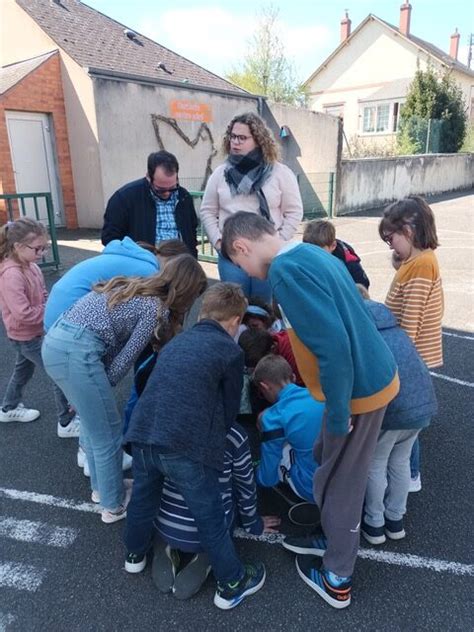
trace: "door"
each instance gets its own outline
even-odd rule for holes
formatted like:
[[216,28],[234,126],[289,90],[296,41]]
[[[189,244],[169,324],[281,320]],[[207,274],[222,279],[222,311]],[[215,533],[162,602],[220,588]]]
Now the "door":
[[[57,172],[53,139],[50,120],[47,114],[37,113],[7,111],[6,117],[9,141],[17,193],[50,192],[52,197],[55,223],[62,225],[63,221],[62,203]],[[47,224],[47,210],[45,198],[38,200],[39,219]],[[33,199],[25,200],[26,216],[36,219]]]

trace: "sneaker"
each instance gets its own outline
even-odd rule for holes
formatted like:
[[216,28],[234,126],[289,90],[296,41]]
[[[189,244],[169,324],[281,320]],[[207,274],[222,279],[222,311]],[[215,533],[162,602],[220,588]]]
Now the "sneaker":
[[417,492],[421,491],[422,487],[421,480],[421,474],[419,473],[414,477],[410,478],[409,492]]
[[377,545],[385,543],[386,541],[384,526],[378,527],[374,527],[362,522],[360,528],[361,534],[369,543],[373,545]]
[[120,505],[119,508],[113,511],[104,509],[101,513],[101,521],[107,524],[112,524],[126,518],[127,513],[125,505]]
[[177,574],[174,583],[173,590],[173,594],[176,598],[185,600],[190,598],[198,592],[206,580],[211,570],[209,559],[206,553],[199,553],[194,555],[189,563],[181,570]]
[[94,490],[93,490],[91,494],[91,501],[96,504],[100,504],[100,496],[98,491]]
[[283,547],[288,550],[301,555],[310,555],[322,557],[325,554],[327,546],[327,541],[325,536],[321,533],[320,534],[311,536],[301,537],[291,537],[289,536],[285,537],[282,543]]
[[318,507],[316,504],[308,502],[302,502],[295,505],[291,506],[288,512],[288,518],[293,524],[301,526],[315,526],[320,524],[320,512]]
[[6,411],[0,408],[0,422],[6,423],[13,422],[20,422],[25,423],[34,421],[40,417],[40,411],[33,409],[26,408],[22,405],[18,405],[16,408]]
[[216,592],[214,598],[214,603],[218,608],[226,610],[234,608],[242,602],[245,598],[261,589],[265,582],[266,576],[265,567],[262,563],[244,564],[244,576],[238,581],[225,584],[218,583]]
[[152,578],[154,583],[160,592],[165,593],[169,593],[173,588],[175,578],[180,561],[179,552],[164,543],[161,539],[157,538],[154,543],[154,554],[152,566]]
[[351,577],[340,577],[324,569],[322,565],[322,561],[315,557],[311,558],[304,556],[296,556],[296,565],[298,573],[305,583],[309,586],[330,605],[335,608],[340,609],[350,606],[351,601],[351,594],[352,582]]
[[83,469],[83,472],[86,477],[90,477],[90,470],[88,462],[87,457],[85,457]]
[[[79,467],[83,468],[85,477],[90,477],[90,469],[87,461],[87,457],[83,449],[79,446],[77,457],[77,463]],[[132,466],[133,458],[124,452],[122,462],[122,470],[124,471],[129,470]]]
[[133,459],[131,455],[130,455],[125,452],[123,452],[122,465],[122,471],[126,471],[132,468]]
[[127,572],[132,574],[142,572],[146,566],[147,558],[145,554],[139,554],[129,553],[126,558],[125,562],[124,567]]
[[389,519],[385,518],[385,532],[386,536],[392,540],[398,540],[403,539],[406,535],[404,528],[403,521],[402,519],[394,521]]
[[67,426],[62,426],[58,421],[57,430],[57,434],[59,438],[75,438],[79,437],[80,429],[80,417],[76,414],[71,420]]

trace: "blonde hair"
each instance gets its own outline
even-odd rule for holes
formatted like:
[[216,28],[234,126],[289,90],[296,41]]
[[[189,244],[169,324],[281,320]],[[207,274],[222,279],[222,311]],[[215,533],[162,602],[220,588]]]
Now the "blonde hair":
[[0,228],[0,262],[10,257],[17,259],[14,247],[16,243],[27,244],[37,237],[46,237],[48,233],[44,225],[37,221],[26,217],[14,221],[8,222]]
[[308,243],[322,247],[327,247],[332,245],[336,239],[336,231],[334,226],[330,221],[324,220],[311,220],[306,226],[303,235],[303,242]]
[[179,332],[185,317],[196,299],[205,291],[207,284],[207,278],[202,268],[194,257],[188,254],[184,254],[173,257],[159,273],[146,277],[134,277],[118,276],[106,282],[100,282],[93,286],[93,291],[107,294],[107,303],[109,310],[121,303],[126,302],[136,297],[155,297],[161,300],[160,315],[163,307],[169,311],[169,316],[165,323],[160,317],[155,333],[157,340],[162,344]]
[[254,141],[262,151],[263,157],[265,162],[271,164],[277,162],[279,158],[279,148],[272,132],[261,118],[256,114],[252,112],[248,112],[234,117],[228,125],[223,138],[223,152],[228,155],[230,152],[230,137],[234,124],[238,123],[247,125]]
[[240,285],[235,283],[223,282],[219,282],[207,289],[203,296],[199,319],[211,319],[220,322],[226,321],[236,316],[242,318],[247,308],[248,303],[246,298]]

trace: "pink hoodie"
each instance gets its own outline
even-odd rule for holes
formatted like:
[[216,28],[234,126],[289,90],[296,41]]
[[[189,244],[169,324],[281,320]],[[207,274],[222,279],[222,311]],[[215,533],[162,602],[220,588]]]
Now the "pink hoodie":
[[34,263],[24,266],[12,259],[7,258],[0,265],[0,308],[4,324],[9,338],[18,341],[27,341],[44,334],[43,319],[47,293],[42,273],[39,267]]

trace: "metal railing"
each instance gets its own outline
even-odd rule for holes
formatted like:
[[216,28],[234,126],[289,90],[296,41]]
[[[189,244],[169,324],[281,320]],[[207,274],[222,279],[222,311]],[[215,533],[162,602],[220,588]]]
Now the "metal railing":
[[[300,174],[297,178],[302,198],[304,211],[303,220],[306,221],[318,217],[333,217],[336,179],[334,172],[327,172],[323,173],[306,173]],[[218,258],[215,250],[209,240],[201,222],[199,220],[198,231],[198,258],[200,261],[216,263]],[[205,192],[201,191],[188,191],[195,201],[196,211],[199,219],[199,205]]]
[[[32,193],[0,194],[0,200],[5,200],[8,220],[13,221],[18,217],[30,217],[45,224],[50,236],[51,246],[51,255],[45,256],[40,264],[40,267],[54,267],[57,269],[60,263],[59,253],[57,241],[56,228],[54,221],[54,211],[51,193],[47,192]],[[32,204],[27,202],[32,201]]]

